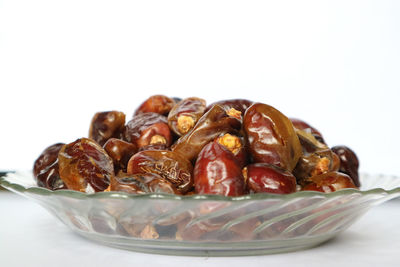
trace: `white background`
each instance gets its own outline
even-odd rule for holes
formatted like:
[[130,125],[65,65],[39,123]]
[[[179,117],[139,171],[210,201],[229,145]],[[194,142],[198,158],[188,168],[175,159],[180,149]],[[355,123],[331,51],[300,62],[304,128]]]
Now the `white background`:
[[[153,94],[185,97],[200,96],[209,102],[226,98],[245,98],[270,104],[291,117],[303,118],[321,131],[330,145],[347,144],[359,154],[362,171],[400,175],[399,137],[400,91],[400,1],[343,1],[307,0],[283,1],[218,1],[169,1],[33,0],[0,0],[0,170],[28,169],[44,148],[56,142],[70,142],[87,134],[92,115],[97,111],[118,110],[126,112],[128,118],[143,100]],[[82,264],[98,266],[126,265],[193,266],[243,266],[292,265],[301,266],[398,266],[398,220],[392,216],[398,202],[390,202],[368,213],[359,223],[331,242],[311,250],[259,257],[225,258],[204,258],[170,257],[130,252],[104,247],[77,237],[36,204],[5,193],[1,206],[3,225],[0,229],[0,266],[52,266],[64,263],[67,267]]]
[[217,1],[126,1],[50,0],[46,1],[0,0],[0,62],[1,118],[0,169],[28,169],[44,148],[56,142],[69,142],[86,135],[92,115],[99,110],[122,110],[130,117],[137,105],[150,95],[158,93],[174,96],[199,96],[211,101],[227,98],[247,98],[273,105],[289,116],[303,118],[321,131],[330,145],[347,144],[358,153],[363,171],[375,173],[400,174],[399,154],[400,44],[400,1]]

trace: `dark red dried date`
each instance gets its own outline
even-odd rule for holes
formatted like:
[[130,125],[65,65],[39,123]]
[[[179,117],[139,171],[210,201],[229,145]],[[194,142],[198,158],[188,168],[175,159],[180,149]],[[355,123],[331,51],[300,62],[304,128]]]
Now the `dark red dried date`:
[[338,172],[330,172],[318,175],[308,178],[308,184],[301,189],[304,191],[318,191],[327,193],[334,192],[341,189],[350,188],[358,188],[354,184],[351,178],[346,174]]
[[354,151],[349,148],[350,147],[342,146],[336,146],[332,147],[332,149],[338,156],[340,160],[340,166],[339,171],[348,175],[351,177],[354,183],[357,187],[360,187],[360,183],[358,171],[359,165],[359,161]]
[[254,163],[256,164],[251,164],[244,168],[243,172],[249,192],[256,193],[266,193],[287,194],[296,192],[296,178],[292,173],[288,171],[273,165],[264,163]]
[[179,194],[175,187],[167,180],[156,174],[152,173],[139,173],[137,174],[126,174],[121,176],[117,176],[112,179],[111,178],[110,191],[120,191],[124,192],[137,194],[152,193],[160,193]]
[[205,145],[212,141],[219,136],[228,132],[234,133],[240,130],[241,126],[241,122],[236,118],[228,115],[223,107],[218,105],[214,105],[211,109],[200,118],[198,122],[195,126],[190,132],[178,139],[176,143],[171,147],[172,151],[173,151],[182,155],[191,161],[195,159]]
[[120,170],[126,171],[128,161],[137,151],[137,149],[135,145],[131,143],[124,141],[120,139],[112,138],[110,138],[104,145],[103,147],[107,153],[112,159],[114,164],[114,171],[117,172]]
[[239,165],[233,154],[223,146],[217,142],[211,142],[202,149],[197,159],[194,170],[194,176],[195,192],[199,194],[214,194],[228,196],[239,196],[244,194],[244,179]]
[[59,174],[59,170],[58,159],[56,159],[56,161],[52,164],[48,166],[39,173],[36,178],[38,186],[48,188],[46,189],[54,190],[67,189],[66,185],[64,183],[61,179]]
[[249,145],[250,152],[253,158],[254,162],[259,162],[272,164],[288,170],[292,171],[296,165],[298,160],[302,154],[302,150],[301,145],[290,120],[278,110],[268,105],[260,103],[255,103],[246,110],[243,120],[243,126]]
[[185,193],[191,190],[193,186],[193,179],[192,174],[193,168],[191,163],[184,157],[171,151],[153,150],[137,152],[129,161],[127,170],[128,174],[147,173],[154,173],[159,175],[173,184],[180,193]]
[[179,136],[181,136],[189,132],[195,125],[201,116],[204,114],[206,106],[206,101],[200,98],[195,97],[191,97],[182,100],[175,105],[170,112],[168,116],[168,123],[171,129]]
[[38,177],[36,176],[43,170],[54,163],[57,160],[58,154],[64,143],[56,143],[46,148],[35,161],[34,164],[33,169],[33,173],[34,177]]
[[102,112],[96,113],[92,119],[89,131],[89,138],[93,139],[102,146],[104,145],[106,141],[110,138],[120,138],[124,130],[125,120],[125,115],[123,112],[115,111],[109,111],[107,112]]
[[69,189],[89,193],[103,191],[108,188],[111,179],[114,175],[113,162],[104,149],[91,139],[86,138],[82,138],[71,143],[64,145],[61,149],[58,156],[59,170],[60,177]]
[[175,101],[171,98],[168,97],[164,95],[153,95],[141,104],[135,112],[135,115],[142,113],[153,112],[153,113],[157,113],[163,115],[167,115],[172,108],[175,104]]
[[160,144],[165,144],[168,148],[172,142],[172,138],[170,130],[168,126],[166,117],[156,113],[149,113],[142,113],[135,116],[127,123],[124,136],[126,141],[130,142],[134,144],[139,148],[149,145]]
[[64,144],[62,143],[57,143],[46,148],[36,160],[34,164],[33,171],[34,176],[39,187],[44,187],[51,190],[66,189],[66,186],[60,178],[59,173],[58,158],[58,154],[60,150]]

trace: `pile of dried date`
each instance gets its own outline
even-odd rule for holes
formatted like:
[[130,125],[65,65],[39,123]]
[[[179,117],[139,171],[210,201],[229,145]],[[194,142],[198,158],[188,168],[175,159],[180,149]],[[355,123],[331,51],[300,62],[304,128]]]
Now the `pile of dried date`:
[[356,188],[360,186],[358,175],[358,160],[354,152],[345,146],[328,147],[320,132],[303,121],[296,119],[290,119],[271,106],[242,99],[225,100],[214,103],[207,106],[205,100],[195,97],[180,99],[155,94],[141,104],[129,121],[125,124],[125,114],[118,111],[99,112],[95,114],[90,125],[89,138],[81,138],[69,144],[58,143],[46,148],[35,162],[33,172],[39,186],[53,190],[68,189],[89,193],[104,191],[122,191],[130,193],[169,193],[182,195],[197,194],[215,194],[227,196],[239,196],[244,194],[264,192],[282,194],[292,193],[301,190],[312,190],[324,192],[331,192],[345,188]]

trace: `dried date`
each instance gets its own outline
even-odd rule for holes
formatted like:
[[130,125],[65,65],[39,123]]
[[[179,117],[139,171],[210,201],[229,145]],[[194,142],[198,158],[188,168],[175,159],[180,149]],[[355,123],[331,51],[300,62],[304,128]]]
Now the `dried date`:
[[357,187],[360,187],[360,183],[358,170],[359,166],[359,161],[355,152],[348,147],[346,146],[335,146],[331,148],[338,156],[340,160],[340,166],[339,171],[348,175],[351,177],[354,183]]
[[304,186],[302,190],[305,191],[318,191],[327,193],[334,192],[341,189],[350,188],[357,188],[350,177],[346,174],[338,172],[330,172],[318,175],[309,178],[307,185]]
[[59,171],[60,177],[66,185],[68,189],[89,193],[104,191],[109,185],[111,179],[114,175],[113,161],[103,148],[97,143],[91,139],[86,138],[82,138],[71,143],[64,145],[61,149],[58,156]]
[[256,164],[251,164],[244,168],[243,172],[248,190],[253,193],[266,193],[287,194],[296,192],[296,179],[294,175],[290,172],[286,170],[270,164],[262,163],[254,163]]
[[245,187],[244,186],[244,180],[241,169],[234,155],[227,149],[218,142],[211,142],[202,149],[197,159],[194,170],[194,181],[196,194],[214,194],[228,196],[239,196],[244,194]]
[[123,112],[115,111],[109,111],[107,112],[100,112],[96,113],[92,119],[90,126],[89,133],[89,138],[93,139],[102,146],[104,145],[106,141],[110,138],[120,138],[120,137],[124,130],[125,120],[125,115]]
[[163,144],[168,147],[172,144],[172,139],[171,132],[168,126],[166,117],[156,113],[142,113],[135,116],[127,123],[124,136],[126,141],[130,142],[134,144],[140,149],[140,148],[148,145]]
[[157,113],[163,115],[167,115],[176,103],[175,103],[174,99],[171,98],[164,95],[153,95],[143,102],[136,110],[134,115],[139,115],[137,114],[150,112]]
[[178,139],[176,143],[171,147],[172,151],[173,151],[182,155],[191,161],[195,159],[200,152],[203,147],[213,140],[218,137],[222,134],[229,133],[235,133],[239,131],[241,127],[241,122],[236,118],[228,115],[223,107],[218,105],[214,105],[211,109],[200,118],[198,122],[195,126],[190,132]]
[[137,149],[135,145],[131,143],[124,141],[120,139],[112,138],[110,138],[104,145],[103,147],[107,153],[112,159],[114,164],[114,171],[117,172],[120,170],[126,171],[128,161],[137,151]]
[[168,116],[168,123],[171,129],[179,136],[181,136],[189,132],[194,126],[202,115],[204,114],[206,106],[206,101],[200,98],[195,97],[191,97],[182,100],[175,105],[170,112]]
[[267,163],[275,165],[288,170],[292,171],[296,165],[298,160],[302,154],[302,150],[301,145],[290,120],[278,110],[268,105],[260,103],[255,103],[246,110],[243,120],[243,126],[249,145],[250,152],[255,163],[256,162]]
[[129,161],[127,170],[128,174],[147,173],[154,173],[159,175],[173,184],[180,193],[185,193],[191,190],[193,186],[193,178],[192,174],[193,168],[191,163],[184,157],[174,152],[165,150],[148,150],[136,153]]
[[129,174],[119,175],[111,179],[110,191],[118,191],[137,194],[152,193],[159,193],[180,194],[176,189],[172,183],[158,175],[153,173],[139,173],[137,174]]

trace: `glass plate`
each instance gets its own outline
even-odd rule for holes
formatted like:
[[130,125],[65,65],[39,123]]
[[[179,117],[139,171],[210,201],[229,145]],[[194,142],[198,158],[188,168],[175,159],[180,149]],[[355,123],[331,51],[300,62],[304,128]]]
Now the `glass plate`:
[[74,231],[87,238],[110,246],[144,252],[179,255],[216,256],[256,255],[294,251],[315,246],[337,235],[346,229],[372,207],[393,198],[400,196],[400,178],[390,176],[365,174],[361,176],[362,186],[361,191],[352,189],[341,190],[333,193],[301,192],[286,195],[264,194],[255,194],[238,197],[229,197],[210,195],[179,196],[164,194],[152,194],[136,195],[120,192],[104,192],[89,194],[68,190],[53,191],[36,187],[31,172],[15,172],[0,178],[0,183],[3,187],[36,201],[48,210]]

